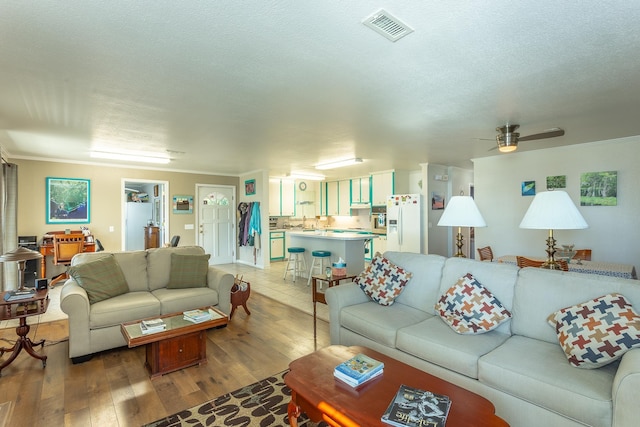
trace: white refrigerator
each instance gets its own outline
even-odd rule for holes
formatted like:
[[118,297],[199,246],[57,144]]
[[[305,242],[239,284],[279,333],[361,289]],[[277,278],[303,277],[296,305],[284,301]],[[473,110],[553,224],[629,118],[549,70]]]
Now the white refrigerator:
[[126,224],[125,247],[126,251],[140,250],[144,250],[144,228],[152,218],[152,203],[145,203],[127,202],[126,207]]
[[387,251],[393,251],[421,253],[421,198],[420,194],[402,194],[389,196],[387,200]]

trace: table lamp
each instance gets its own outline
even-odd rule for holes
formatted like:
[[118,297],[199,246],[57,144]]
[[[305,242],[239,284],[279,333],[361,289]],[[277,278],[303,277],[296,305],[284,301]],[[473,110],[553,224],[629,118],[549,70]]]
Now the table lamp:
[[19,247],[15,249],[4,254],[0,258],[0,262],[11,262],[13,261],[18,262],[18,266],[20,274],[19,279],[19,287],[18,291],[25,291],[24,282],[24,277],[25,265],[27,260],[38,259],[42,258],[42,254],[40,252],[34,251],[23,247]]
[[454,257],[465,257],[462,251],[463,241],[463,237],[461,231],[461,227],[486,227],[486,224],[472,197],[468,196],[453,196],[446,207],[444,212],[437,225],[440,226],[453,226],[458,228],[456,240],[457,252]]
[[588,228],[588,225],[569,196],[565,191],[549,191],[536,194],[520,224],[520,228],[531,229],[549,229],[549,236],[547,240],[547,259],[541,268],[561,270],[560,266],[555,260],[554,256],[556,251],[555,246],[556,241],[553,236],[553,229],[581,229]]

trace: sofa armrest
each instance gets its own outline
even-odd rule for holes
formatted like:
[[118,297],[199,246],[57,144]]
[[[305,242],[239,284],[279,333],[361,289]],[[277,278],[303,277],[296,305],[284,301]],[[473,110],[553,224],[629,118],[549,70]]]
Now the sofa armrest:
[[231,310],[231,303],[230,301],[231,289],[234,283],[234,276],[219,269],[209,265],[207,279],[208,287],[217,291],[219,300],[218,307],[221,311],[229,315]]
[[87,355],[91,353],[90,346],[90,306],[88,296],[85,290],[74,280],[70,279],[64,285],[61,290],[60,299],[60,306],[63,312],[68,315],[69,338],[69,358]]
[[341,326],[340,321],[340,313],[343,308],[349,306],[364,303],[372,300],[363,292],[357,284],[353,283],[347,283],[342,285],[332,287],[327,289],[325,293],[325,298],[329,308],[330,330],[330,340],[331,344],[340,344],[340,339],[339,335]]
[[613,408],[613,427],[626,427],[637,426],[640,419],[640,407],[638,404],[638,390],[640,390],[640,349],[634,349],[625,353],[620,363],[613,382],[612,394]]

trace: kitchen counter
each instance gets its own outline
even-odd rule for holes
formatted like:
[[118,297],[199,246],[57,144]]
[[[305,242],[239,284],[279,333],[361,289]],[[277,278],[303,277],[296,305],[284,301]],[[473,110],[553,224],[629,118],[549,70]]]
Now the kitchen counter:
[[[364,246],[365,242],[378,237],[377,235],[354,232],[314,231],[291,231],[287,233],[289,238],[289,246],[302,247],[306,249],[304,255],[308,268],[310,268],[312,259],[311,252],[315,250],[331,251],[331,262],[337,262],[340,257],[347,263],[347,275],[356,275],[360,273],[364,270]],[[308,275],[308,270],[304,275]]]

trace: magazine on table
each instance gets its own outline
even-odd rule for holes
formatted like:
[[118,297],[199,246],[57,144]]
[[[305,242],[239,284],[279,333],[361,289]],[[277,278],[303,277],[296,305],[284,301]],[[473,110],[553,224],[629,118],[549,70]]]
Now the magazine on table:
[[209,311],[198,309],[193,310],[183,311],[183,318],[194,323],[198,323],[214,319],[213,318],[213,314]]
[[146,334],[163,331],[166,329],[166,325],[162,319],[153,319],[149,320],[145,320],[141,321],[140,326],[142,334]]
[[342,373],[337,371],[334,371],[335,378],[343,382],[352,387],[356,388],[361,386],[377,378],[383,374],[383,370],[382,369],[373,373],[373,374],[366,378],[356,381]]
[[444,427],[451,404],[449,397],[428,391],[414,388],[402,384],[385,412],[381,417],[381,421],[390,425],[398,427]]

